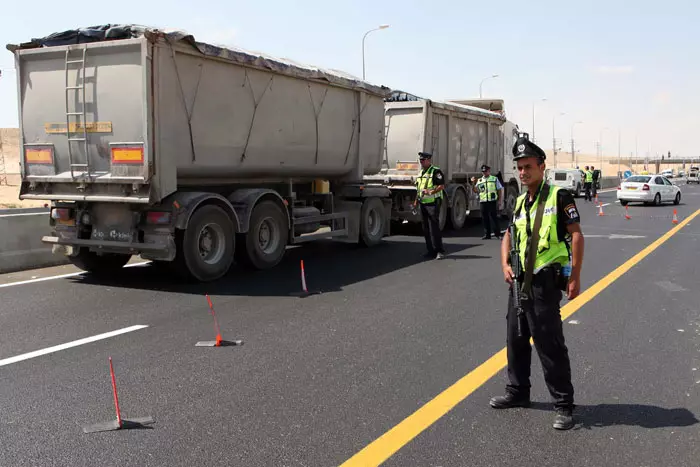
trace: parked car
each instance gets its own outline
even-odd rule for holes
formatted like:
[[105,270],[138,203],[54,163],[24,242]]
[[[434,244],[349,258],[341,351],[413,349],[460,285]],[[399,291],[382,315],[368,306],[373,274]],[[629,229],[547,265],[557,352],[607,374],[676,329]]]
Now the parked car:
[[694,183],[700,184],[700,171],[691,169],[688,174],[687,179],[687,184]]
[[650,204],[659,205],[665,202],[672,202],[676,205],[680,204],[681,196],[681,192],[680,188],[672,183],[665,177],[661,175],[634,175],[622,181],[617,191],[617,198],[623,207],[632,202],[641,202],[646,205]]
[[582,172],[577,169],[555,168],[553,169],[547,169],[546,177],[550,184],[555,185],[559,187],[568,189],[575,197],[580,197],[584,193]]

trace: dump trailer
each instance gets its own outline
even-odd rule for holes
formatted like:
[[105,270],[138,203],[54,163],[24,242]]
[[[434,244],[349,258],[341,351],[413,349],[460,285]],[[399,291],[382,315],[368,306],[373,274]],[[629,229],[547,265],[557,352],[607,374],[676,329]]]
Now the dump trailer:
[[42,239],[80,268],[98,274],[108,274],[125,265],[132,255],[171,265],[185,277],[203,282],[221,278],[236,260],[258,269],[272,268],[282,260],[287,245],[325,239],[373,246],[390,233],[391,192],[387,187],[365,183],[363,177],[381,170],[386,87],[376,86],[340,72],[320,69],[247,51],[203,43],[186,33],[132,25],[108,25],[58,33],[7,48],[15,54],[19,94],[22,180],[19,199],[51,200],[51,234]]
[[484,164],[489,165],[494,175],[503,173],[506,166],[505,155],[513,145],[513,131],[518,131],[513,124],[506,125],[507,121],[502,113],[453,102],[442,102],[419,97],[402,91],[394,91],[385,101],[385,143],[381,173],[364,175],[367,183],[380,183],[390,189],[392,194],[391,221],[396,224],[407,222],[415,223],[420,222],[420,211],[412,208],[416,195],[415,183],[421,171],[418,153],[423,151],[433,153],[433,163],[441,168],[446,178],[445,194],[446,202],[442,203],[439,218],[440,229],[448,225],[457,230],[462,228],[468,216],[479,216],[480,206],[478,194],[472,191],[471,177],[481,178],[480,166]]

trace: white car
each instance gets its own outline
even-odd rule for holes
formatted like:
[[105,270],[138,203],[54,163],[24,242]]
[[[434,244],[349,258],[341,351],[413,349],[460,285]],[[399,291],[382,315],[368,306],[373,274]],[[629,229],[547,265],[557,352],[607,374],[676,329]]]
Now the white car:
[[672,202],[677,205],[681,202],[681,192],[680,188],[661,175],[634,175],[622,181],[617,191],[617,198],[620,202],[622,206],[626,206],[629,202],[642,202],[645,204],[650,204],[659,205],[665,202]]
[[568,189],[572,193],[574,197],[580,197],[583,193],[583,180],[582,173],[577,169],[556,168],[552,169],[547,169],[546,178],[551,185],[555,185],[559,187]]

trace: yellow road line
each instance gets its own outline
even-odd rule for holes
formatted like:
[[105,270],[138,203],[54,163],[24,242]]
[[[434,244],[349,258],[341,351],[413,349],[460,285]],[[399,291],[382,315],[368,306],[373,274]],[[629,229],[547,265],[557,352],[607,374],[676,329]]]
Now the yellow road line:
[[[505,347],[475,369],[421,407],[412,414],[343,463],[341,467],[362,466],[377,466],[381,464],[470,395],[507,365],[507,355]],[[643,259],[650,254],[691,221],[700,214],[699,209],[620,266],[561,308],[562,321],[569,317]]]

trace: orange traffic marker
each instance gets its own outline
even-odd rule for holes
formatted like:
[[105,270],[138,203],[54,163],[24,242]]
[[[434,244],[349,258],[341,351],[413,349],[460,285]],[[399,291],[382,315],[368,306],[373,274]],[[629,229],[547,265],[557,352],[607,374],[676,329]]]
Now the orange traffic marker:
[[305,273],[304,262],[303,260],[300,260],[301,282],[301,292],[294,292],[290,295],[300,297],[306,297],[320,293],[320,291],[309,291],[307,284]]
[[603,208],[602,203],[601,201],[599,204],[599,211],[598,216],[604,216]]
[[628,206],[625,206],[625,218],[628,220],[632,218],[629,215],[628,210]]
[[209,347],[214,347],[231,346],[242,345],[244,341],[240,340],[226,341],[222,339],[220,328],[216,316],[213,304],[208,294],[206,294],[206,298],[211,312],[214,320],[215,333],[216,337],[214,341],[201,341],[196,343],[196,346]]
[[673,224],[678,224],[677,211],[678,210],[674,208],[673,215],[673,221],[672,219]]
[[92,433],[110,431],[114,431],[124,429],[142,428],[148,425],[155,423],[154,418],[150,416],[142,418],[138,418],[129,420],[123,419],[121,415],[117,391],[116,384],[116,380],[111,357],[109,357],[110,372],[116,416],[116,420],[94,424],[83,428],[84,433]]

